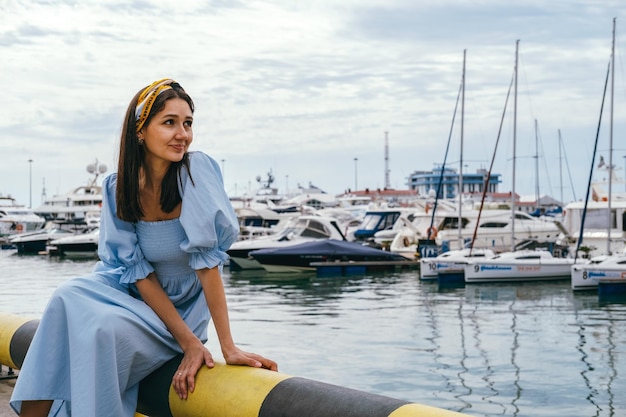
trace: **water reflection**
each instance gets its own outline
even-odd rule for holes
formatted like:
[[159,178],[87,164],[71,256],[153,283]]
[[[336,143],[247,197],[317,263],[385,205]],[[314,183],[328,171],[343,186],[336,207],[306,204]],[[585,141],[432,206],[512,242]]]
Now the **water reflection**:
[[[365,296],[369,299],[389,296],[385,287],[394,285],[400,275],[396,273],[384,274],[379,274],[371,276],[356,276],[318,277],[313,273],[280,273],[276,274],[264,273],[255,273],[251,271],[238,271],[230,273],[226,272],[225,276],[232,295],[237,296],[250,296],[260,292],[276,296],[281,304],[287,304],[298,305],[302,307],[329,307],[343,299],[352,296]],[[329,311],[316,309],[315,314],[329,314]]]
[[[615,394],[615,386],[618,382],[617,378],[620,373],[624,373],[623,356],[624,337],[623,337],[626,307],[622,304],[608,304],[600,303],[594,293],[584,293],[574,298],[575,315],[578,326],[577,332],[579,340],[577,348],[584,366],[580,373],[582,380],[588,391],[586,398],[590,404],[595,407],[595,416],[607,415],[616,416],[623,412],[623,404],[617,404],[618,398]],[[618,385],[617,391],[624,388]]]
[[[445,380],[445,391],[455,393],[455,398],[467,404],[446,407],[471,414],[478,411],[484,415],[529,415],[529,408],[534,415],[557,416],[568,415],[617,416],[626,411],[624,398],[616,399],[614,394],[616,386],[624,389],[624,381],[618,381],[618,375],[626,371],[623,346],[626,339],[623,332],[626,322],[626,311],[623,305],[605,306],[599,303],[597,295],[575,296],[564,283],[468,285],[463,290],[424,285],[422,293],[428,297],[426,320],[421,324],[429,329],[428,339],[432,346],[432,369]],[[446,330],[453,323],[456,327],[456,334],[451,334]],[[575,381],[576,375],[583,378],[582,385]],[[455,313],[455,320],[451,321],[451,308]],[[593,338],[593,347],[587,340]],[[442,389],[436,396],[442,397]],[[572,326],[576,329],[572,337]]]

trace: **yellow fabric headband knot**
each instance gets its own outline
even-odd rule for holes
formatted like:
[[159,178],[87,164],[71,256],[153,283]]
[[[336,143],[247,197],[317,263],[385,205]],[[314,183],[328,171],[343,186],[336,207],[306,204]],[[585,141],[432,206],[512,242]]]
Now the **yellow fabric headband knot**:
[[136,124],[136,132],[139,132],[147,119],[155,100],[161,92],[172,88],[171,86],[175,81],[168,78],[164,78],[153,83],[143,90],[139,97],[135,112]]

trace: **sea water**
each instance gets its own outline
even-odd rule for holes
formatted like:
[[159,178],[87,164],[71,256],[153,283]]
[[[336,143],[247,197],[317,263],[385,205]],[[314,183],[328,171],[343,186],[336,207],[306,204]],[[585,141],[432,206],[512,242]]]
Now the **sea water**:
[[[224,278],[234,338],[243,349],[260,353],[277,361],[283,373],[465,413],[474,416],[626,416],[626,304],[601,304],[596,293],[573,294],[568,281],[532,283],[473,284],[460,288],[442,289],[435,283],[419,281],[417,271],[346,277],[317,277],[313,274],[299,275],[230,274],[226,268]],[[42,313],[48,298],[58,284],[73,277],[87,274],[93,267],[95,260],[72,261],[40,256],[17,256],[14,251],[0,251],[0,311],[36,317]],[[208,347],[217,359],[222,358],[214,330],[210,327]]]

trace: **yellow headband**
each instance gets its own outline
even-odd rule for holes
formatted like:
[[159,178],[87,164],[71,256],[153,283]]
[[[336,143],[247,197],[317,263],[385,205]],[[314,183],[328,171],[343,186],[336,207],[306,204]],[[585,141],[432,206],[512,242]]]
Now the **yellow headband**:
[[160,93],[168,89],[172,89],[171,84],[175,83],[175,81],[168,78],[164,78],[153,83],[143,90],[139,97],[135,112],[136,124],[136,132],[139,132],[147,119],[155,100]]

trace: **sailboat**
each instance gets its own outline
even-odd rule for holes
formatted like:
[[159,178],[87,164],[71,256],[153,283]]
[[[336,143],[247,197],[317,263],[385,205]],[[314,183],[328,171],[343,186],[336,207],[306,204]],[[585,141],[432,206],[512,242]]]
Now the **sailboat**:
[[480,282],[529,281],[564,279],[569,279],[571,274],[571,267],[575,261],[571,258],[555,258],[549,251],[516,250],[515,237],[515,220],[521,213],[517,213],[515,201],[516,147],[517,113],[517,91],[519,39],[516,43],[514,75],[513,144],[513,167],[511,213],[512,224],[511,231],[511,250],[486,259],[471,259],[464,267],[465,283]]
[[[464,122],[465,84],[466,54],[466,50],[463,50],[463,57],[462,81],[459,93],[461,100],[460,148],[459,176],[458,201],[458,220],[455,222],[458,229],[458,246],[462,251],[463,243],[463,239],[461,234],[462,224],[462,208],[463,204],[462,200],[463,180],[463,144]],[[452,253],[447,252],[431,258],[427,257],[420,258],[420,279],[425,280],[437,278],[439,268],[444,269],[448,269],[448,256],[457,254],[457,250]],[[427,239],[436,239],[437,230],[434,225],[436,217],[436,211],[439,195],[437,194],[432,214],[431,215],[430,225],[427,230]],[[444,175],[445,162],[447,155],[447,150],[444,159],[444,164],[441,168],[441,174]],[[439,188],[442,186],[440,180]],[[458,102],[459,97],[457,97],[457,106]],[[464,256],[460,253],[459,256]]]
[[[626,237],[626,193],[613,195],[612,187],[614,182],[623,182],[616,179],[615,168],[612,161],[613,145],[614,82],[615,52],[615,35],[616,19],[613,19],[613,34],[611,58],[605,84],[605,93],[609,72],[611,76],[611,96],[609,146],[609,161],[608,166],[601,155],[598,168],[605,168],[608,173],[608,190],[606,194],[596,183],[593,188],[593,201],[589,201],[589,192],[591,187],[588,187],[587,196],[580,217],[580,230],[576,250],[577,255],[584,240],[587,245],[593,245],[597,242],[600,247],[602,243],[606,244],[604,253],[597,256],[591,256],[590,261],[572,266],[571,271],[571,284],[572,290],[594,290],[602,283],[622,283],[626,286],[626,248],[624,244]],[[585,221],[589,213],[596,213],[591,222],[591,228]],[[577,214],[573,207],[569,207],[569,221]],[[601,227],[603,222],[605,226],[604,232],[596,227]],[[598,248],[594,246],[588,246],[591,252]],[[589,184],[591,186],[592,165]],[[592,240],[593,235],[601,239]],[[597,147],[598,137],[596,141],[594,152]]]

